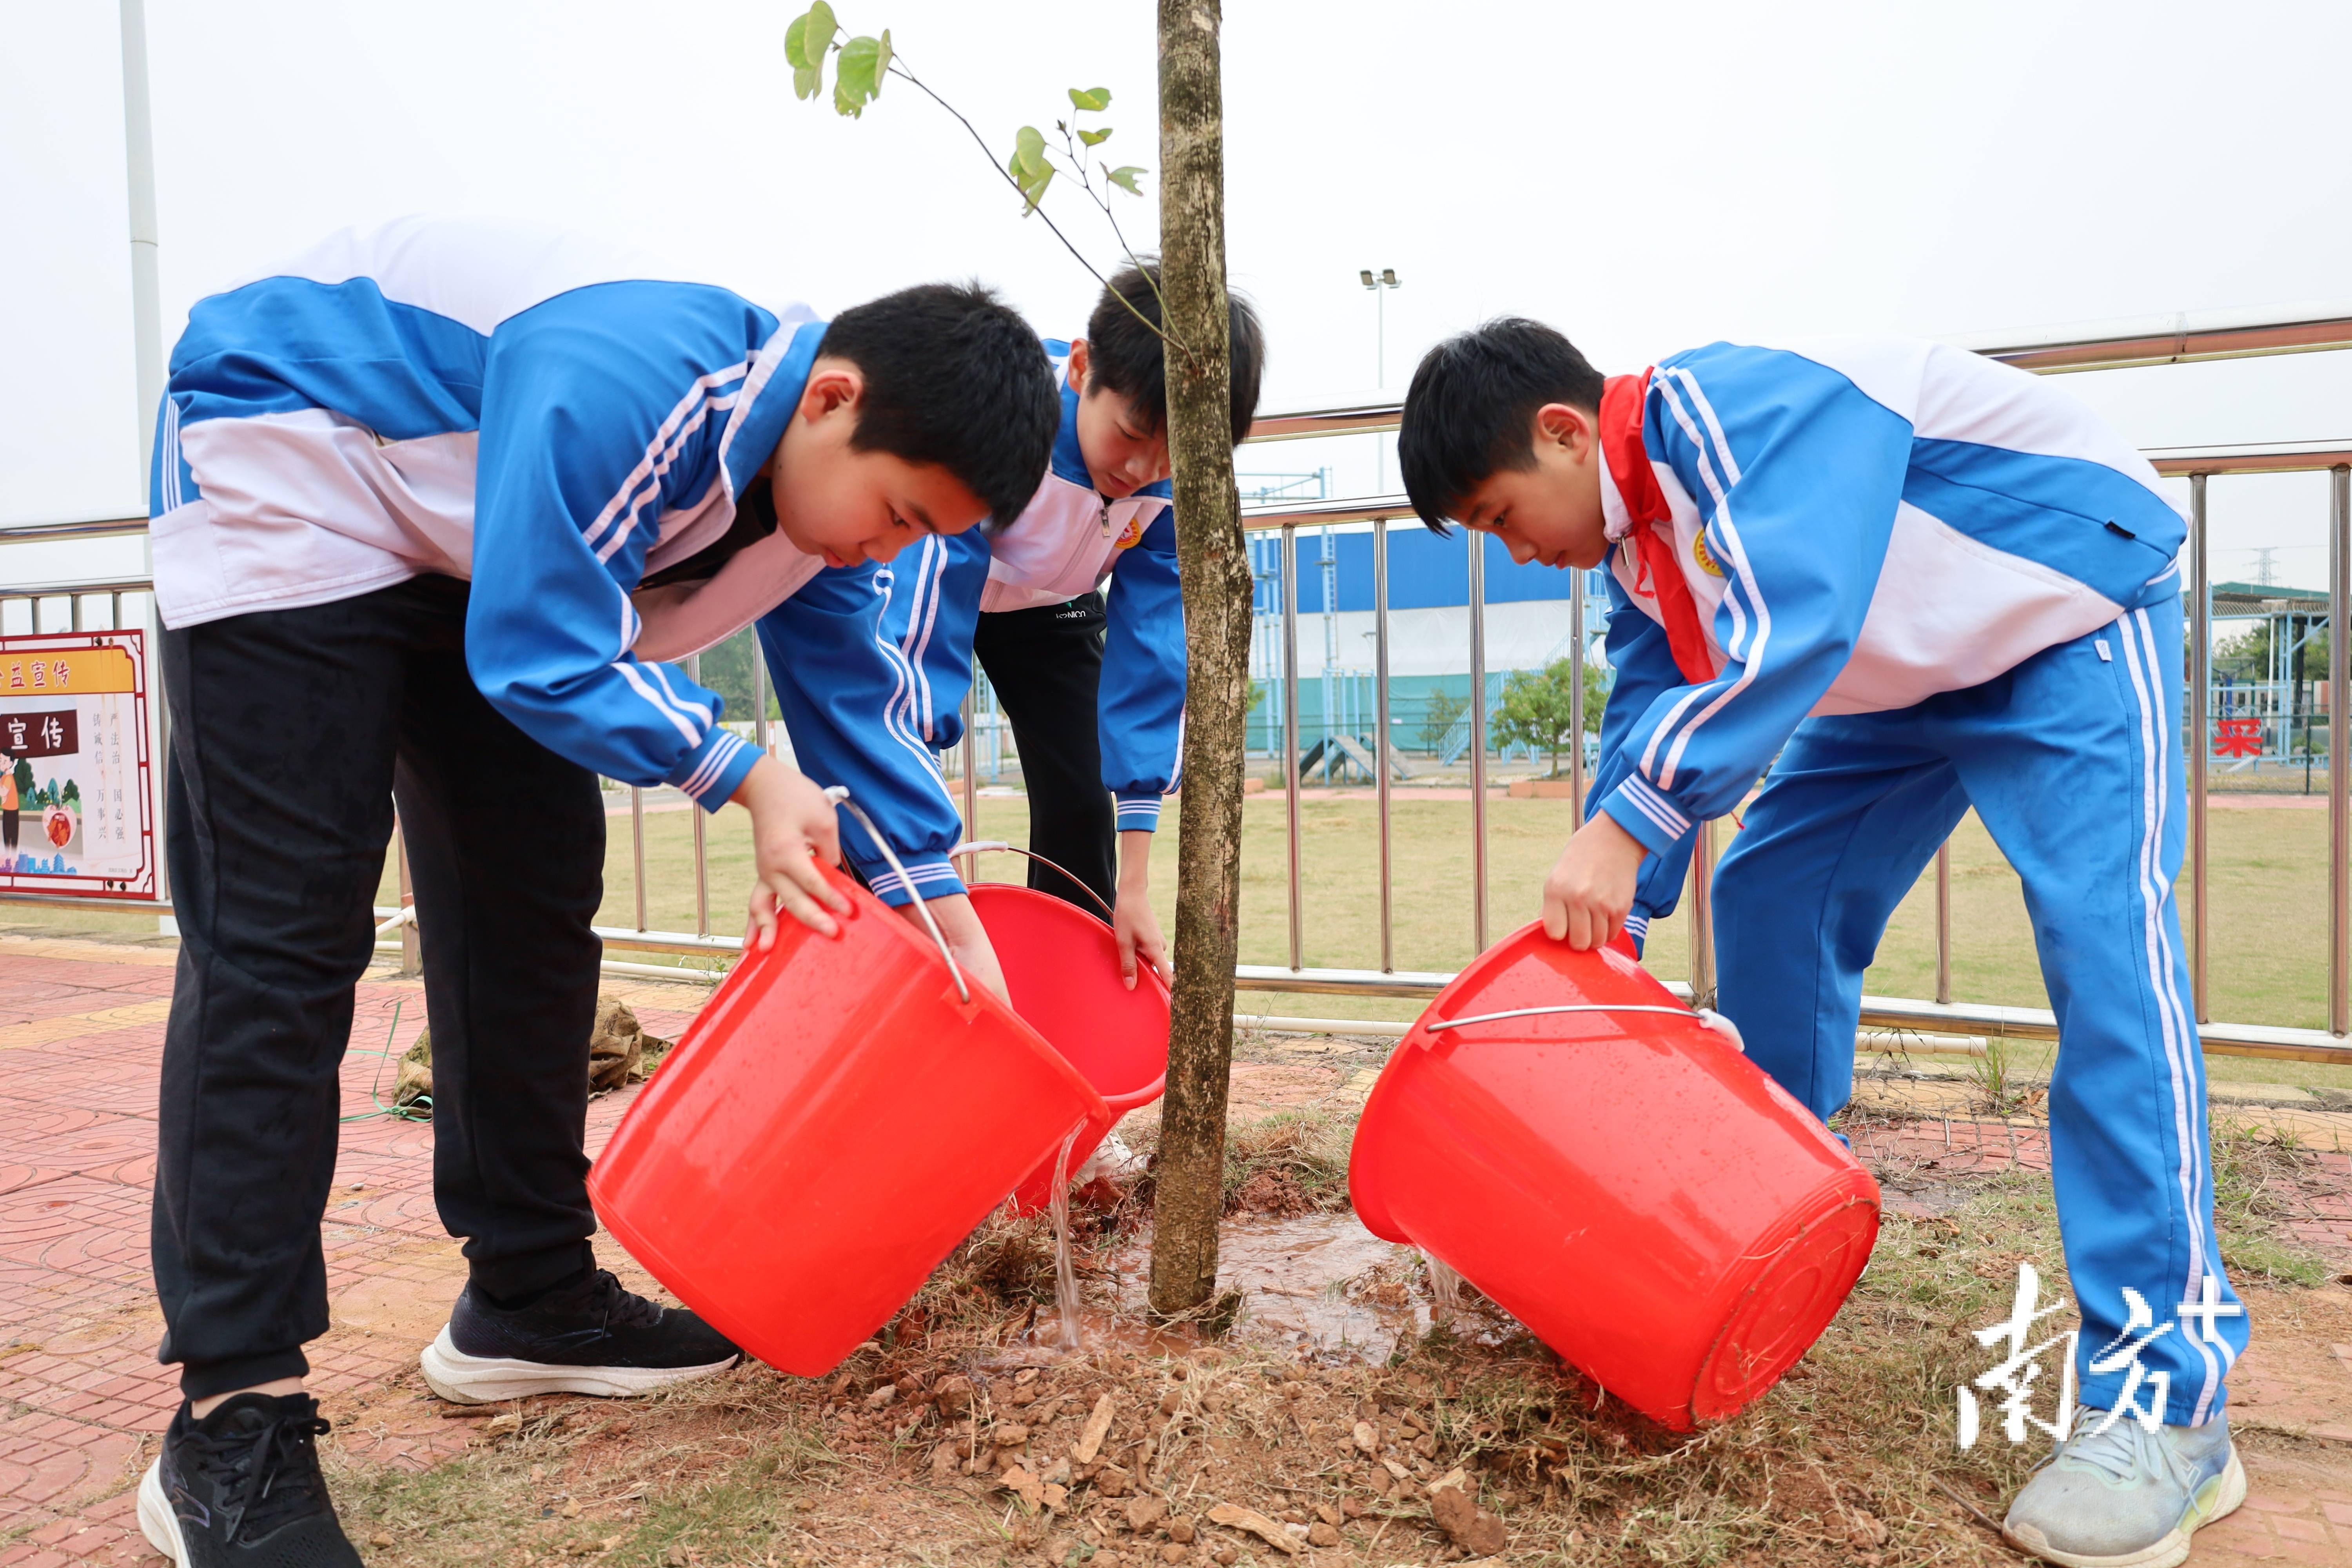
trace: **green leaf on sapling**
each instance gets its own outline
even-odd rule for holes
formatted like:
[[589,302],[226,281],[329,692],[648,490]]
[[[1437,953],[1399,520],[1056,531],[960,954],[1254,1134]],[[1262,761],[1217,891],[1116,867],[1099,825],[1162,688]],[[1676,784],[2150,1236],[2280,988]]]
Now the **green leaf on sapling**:
[[793,84],[796,97],[804,100],[813,97],[820,90],[822,84],[822,68],[817,66],[794,67],[793,75]]
[[877,52],[875,64],[874,94],[878,97],[884,77],[887,73],[893,58],[893,50],[889,30],[885,28],[877,41]]
[[1098,145],[1112,135],[1111,129],[1106,128],[1096,131],[1080,130],[1076,134],[1083,144],[1090,147]]
[[1105,87],[1087,89],[1067,89],[1069,99],[1079,110],[1100,111],[1106,109],[1111,100],[1110,90]]
[[1017,178],[1029,179],[1049,169],[1045,155],[1045,143],[1042,132],[1031,126],[1023,126],[1016,135],[1016,143],[1012,163],[1013,171]]
[[1137,181],[1137,177],[1146,173],[1145,169],[1139,166],[1123,166],[1117,169],[1106,171],[1106,176],[1110,183],[1116,184],[1131,195],[1141,195]]
[[879,81],[876,68],[879,54],[879,40],[861,36],[848,40],[842,47],[837,66],[835,106],[841,113],[854,117],[861,115],[863,107],[878,94]]
[[827,0],[815,0],[808,11],[787,27],[786,50],[788,61],[797,68],[820,68],[839,26]]

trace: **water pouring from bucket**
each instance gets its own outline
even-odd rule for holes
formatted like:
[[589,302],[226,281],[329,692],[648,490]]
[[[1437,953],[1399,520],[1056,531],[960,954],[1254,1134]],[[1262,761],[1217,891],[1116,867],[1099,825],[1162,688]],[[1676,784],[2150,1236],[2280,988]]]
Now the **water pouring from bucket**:
[[1876,1184],[1815,1118],[1741,1055],[1736,1029],[1685,1006],[1628,956],[1612,950],[1575,951],[1530,924],[1479,957],[1446,988],[1396,1048],[1367,1103],[1351,1150],[1349,1184],[1360,1219],[1378,1237],[1422,1248],[1435,1281],[1453,1269],[1612,1393],[1675,1430],[1727,1417],[1764,1393],[1818,1339],[1860,1275],[1876,1237],[1880,1205]]

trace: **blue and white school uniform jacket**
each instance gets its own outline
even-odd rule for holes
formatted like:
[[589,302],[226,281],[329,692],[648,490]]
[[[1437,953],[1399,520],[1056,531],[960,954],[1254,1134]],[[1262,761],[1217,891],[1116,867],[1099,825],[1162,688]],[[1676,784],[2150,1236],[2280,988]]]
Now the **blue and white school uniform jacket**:
[[[681,280],[587,239],[516,224],[413,218],[335,235],[310,251],[198,302],[173,355],[150,497],[157,602],[165,625],[178,628],[242,613],[334,602],[430,573],[472,581],[465,643],[469,670],[488,701],[529,734],[564,757],[630,784],[676,784],[710,810],[730,797],[756,752],[717,722],[724,704],[670,663],[741,629],[823,569],[777,531],[740,550],[706,583],[632,593],[644,576],[721,540],[735,520],[737,497],[780,442],[826,331],[804,306],[772,310],[722,287]],[[798,645],[791,657],[824,660],[834,650]],[[838,742],[855,751],[873,742],[854,730]]]
[[[1733,810],[1806,715],[1893,710],[1994,679],[2033,655],[2179,592],[2176,560],[2186,525],[2146,459],[2059,384],[1958,349],[1925,342],[1850,340],[1780,349],[1717,342],[1664,360],[1649,374],[1639,408],[1639,439],[1670,520],[1637,525],[1625,502],[1629,486],[1604,462],[1603,508],[1612,541],[1608,652],[1617,678],[1605,714],[1592,806],[1650,848],[1632,927],[1675,905],[1696,823]],[[1694,682],[1676,666],[1659,605],[1630,534],[1636,525],[1666,536],[1698,613],[1712,678]]]
[[[1117,501],[1101,496],[1085,465],[1076,433],[1077,393],[1064,384],[1060,426],[1046,479],[1021,516],[992,539],[979,531],[920,541],[888,563],[829,570],[761,621],[761,634],[797,753],[821,784],[846,784],[871,811],[926,899],[963,890],[947,853],[961,837],[961,813],[939,771],[935,756],[960,742],[979,615],[1061,603],[1108,583],[1105,650],[1097,715],[1105,787],[1114,795],[1119,829],[1156,830],[1162,796],[1179,785],[1187,660],[1171,487],[1166,480]],[[796,670],[786,651],[820,626],[870,620],[873,628],[861,659]],[[886,900],[903,903],[908,896],[859,827],[845,827],[844,848]],[[880,725],[900,750],[887,771],[831,739],[847,730]],[[1066,340],[1044,340],[1059,374],[1070,355]],[[929,771],[919,780],[899,759],[920,754]],[[814,764],[805,735],[828,762]]]

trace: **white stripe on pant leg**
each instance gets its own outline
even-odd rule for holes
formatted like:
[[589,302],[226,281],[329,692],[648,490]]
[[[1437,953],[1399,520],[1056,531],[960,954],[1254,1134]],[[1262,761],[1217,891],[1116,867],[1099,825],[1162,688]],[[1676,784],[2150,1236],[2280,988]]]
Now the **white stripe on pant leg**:
[[[2206,1265],[2204,1215],[2212,1199],[2209,1121],[2202,1095],[2189,1097],[2187,1108],[2192,1137],[2184,1155],[2191,1169],[2189,1219],[2197,1243],[2184,1301],[2200,1299]],[[2192,1013],[2180,994],[2172,933],[2158,910],[2157,926],[2160,952],[2164,961],[2158,994],[2177,1019],[2186,1052],[2201,1053],[2201,1039]],[[2175,755],[2169,737],[2169,719],[2161,702],[2152,704],[2158,745],[2156,767],[2160,811],[2155,842],[2159,846],[2170,799],[2168,772]],[[2235,1352],[2224,1342],[2217,1344],[2200,1334],[2193,1339],[2209,1367],[2209,1382],[2192,1417],[2192,1425],[2210,1417],[2210,1400],[2220,1381],[2212,1352],[2219,1349],[2223,1367],[2234,1366]],[[2149,689],[2157,688],[2158,647],[2146,609],[2130,612],[2147,652]]]
[[[2164,804],[2163,762],[2158,738],[2166,727],[2149,690],[2156,674],[2129,615],[2118,623],[2133,693],[2139,710],[2144,826],[2138,857],[2139,887],[2149,979],[2159,1016],[2172,1091],[2176,1139],[2179,1152],[2178,1180],[2189,1241],[2189,1279],[2180,1300],[2193,1300],[2203,1272],[2203,1237],[2197,1203],[2199,1185],[2190,1129],[2196,1124],[2188,1104],[2181,1021],[2169,988],[2169,949],[2162,931],[2163,894],[2158,886]],[[2201,1339],[2192,1337],[2208,1372],[2191,1412],[2190,1426],[2203,1421],[2220,1381],[2220,1366]]]

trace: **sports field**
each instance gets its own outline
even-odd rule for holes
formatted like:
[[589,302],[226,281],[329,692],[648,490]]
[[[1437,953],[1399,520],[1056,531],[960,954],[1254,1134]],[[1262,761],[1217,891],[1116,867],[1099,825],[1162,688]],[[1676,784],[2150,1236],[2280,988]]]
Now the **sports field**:
[[[2315,809],[2216,806],[2211,810],[2210,1016],[2231,1022],[2318,1027],[2326,1024],[2326,816]],[[1394,967],[1453,971],[1472,956],[1470,808],[1467,801],[1417,801],[1400,790],[1394,812]],[[1310,967],[1380,967],[1376,807],[1369,797],[1302,800],[1303,962]],[[1956,837],[1953,857],[1954,995],[1958,999],[2046,1007],[2020,882],[1972,816]],[[1535,916],[1542,879],[1572,826],[1568,801],[1496,799],[1489,806],[1489,936],[1498,937]],[[1288,963],[1283,799],[1263,794],[1245,804],[1242,961]],[[647,922],[656,929],[692,930],[695,917],[688,816],[674,809],[646,816]],[[1873,994],[1923,997],[1934,994],[1933,875],[1926,876],[1898,913],[1866,985]],[[740,813],[723,812],[709,822],[711,929],[738,932],[748,875],[748,837]],[[1291,1015],[1411,1018],[1419,1010],[1411,1003],[1259,994],[1243,1005]],[[626,812],[609,820],[605,924],[635,924],[635,890]],[[1654,927],[1647,962],[1663,977],[1688,975],[1688,921],[1680,914]],[[1172,800],[1155,846],[1154,893],[1171,934],[1177,814]],[[998,795],[980,800],[982,834],[1025,843],[1026,799]],[[1020,880],[1021,861],[1000,855],[982,859],[982,876]]]

